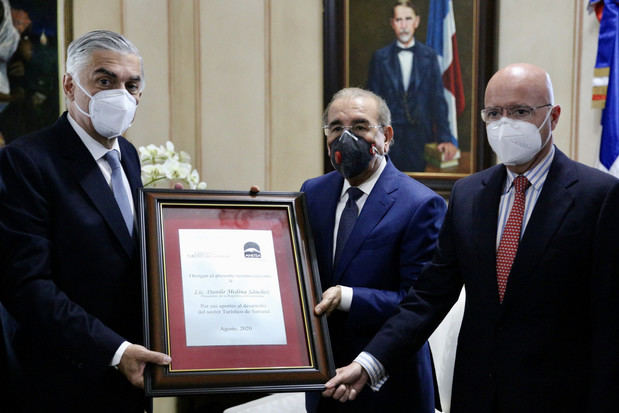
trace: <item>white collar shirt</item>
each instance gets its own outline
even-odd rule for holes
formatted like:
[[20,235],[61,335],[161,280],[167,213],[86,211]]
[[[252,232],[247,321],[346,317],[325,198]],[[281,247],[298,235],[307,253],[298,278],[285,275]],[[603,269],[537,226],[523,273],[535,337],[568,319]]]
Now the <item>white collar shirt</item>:
[[[411,75],[413,64],[414,54],[410,51],[400,51],[398,54],[398,59],[399,59],[404,91],[408,90]],[[403,48],[407,48],[399,40],[396,43],[398,47]],[[414,38],[412,44],[408,47],[414,47],[415,41]]]
[[[523,235],[527,225],[541,192],[546,179],[555,154],[555,148],[553,144],[551,149],[547,155],[533,168],[527,171],[523,174],[531,184],[525,193],[525,207],[520,237]],[[500,200],[496,242],[496,248],[498,249],[502,234],[514,201],[514,188],[513,181],[518,175],[506,168],[507,173]]]
[[[380,164],[376,171],[365,181],[356,188],[360,189],[363,193],[356,201],[359,213],[359,215],[368,197],[386,165],[386,160],[384,156],[381,156]],[[348,199],[347,191],[351,186],[348,180],[344,179],[344,182],[340,196],[336,209],[335,221],[333,239],[334,243],[333,254],[333,258],[335,253],[335,248],[339,223],[343,210]]]
[[[110,150],[116,150],[119,154],[119,160],[122,160],[122,153],[119,146],[118,139],[114,139],[114,141],[112,149],[108,149],[94,139],[72,118],[70,114],[67,114],[68,121],[80,139],[84,144],[99,167],[107,183],[111,187],[111,175],[112,171],[110,166],[104,157]],[[131,188],[123,168],[121,168],[123,184],[127,194],[132,194]],[[135,211],[133,197],[129,195],[129,202],[134,216],[135,218]]]

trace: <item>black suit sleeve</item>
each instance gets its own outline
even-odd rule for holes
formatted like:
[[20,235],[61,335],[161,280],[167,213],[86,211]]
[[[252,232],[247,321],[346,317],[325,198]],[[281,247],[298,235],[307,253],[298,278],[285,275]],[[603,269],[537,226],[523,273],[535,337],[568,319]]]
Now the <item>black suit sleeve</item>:
[[619,244],[618,240],[619,232],[619,182],[608,193],[602,205],[596,228],[594,251],[594,267],[590,276],[591,330],[591,353],[592,363],[591,367],[589,412],[606,412],[615,411],[619,405],[619,341]]
[[421,274],[399,306],[398,312],[389,319],[365,349],[382,363],[388,372],[396,366],[406,353],[417,350],[421,347],[458,299],[463,283],[457,264],[456,249],[453,232],[454,206],[457,196],[457,184],[453,190],[446,217],[438,238],[438,245],[431,264]]

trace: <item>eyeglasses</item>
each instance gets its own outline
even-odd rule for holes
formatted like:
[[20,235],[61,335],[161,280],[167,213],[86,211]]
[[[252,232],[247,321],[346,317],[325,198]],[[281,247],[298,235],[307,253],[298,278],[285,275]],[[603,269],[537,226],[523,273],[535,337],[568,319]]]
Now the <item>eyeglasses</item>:
[[541,106],[533,107],[523,105],[519,105],[504,107],[491,107],[482,109],[481,114],[482,120],[487,123],[499,120],[503,115],[504,112],[508,118],[527,121],[533,117],[536,109],[551,106],[553,104],[546,104]]
[[355,135],[361,137],[368,137],[372,129],[382,128],[385,125],[371,125],[367,123],[356,123],[358,124],[348,126],[336,124],[323,126],[324,133],[326,137],[330,138],[338,136],[342,134],[344,130],[350,131]]

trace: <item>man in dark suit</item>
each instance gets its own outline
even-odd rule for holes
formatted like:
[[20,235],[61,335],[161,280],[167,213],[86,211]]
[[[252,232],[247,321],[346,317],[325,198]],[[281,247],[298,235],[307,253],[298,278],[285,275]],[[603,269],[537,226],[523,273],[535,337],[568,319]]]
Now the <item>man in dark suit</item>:
[[[619,403],[619,244],[619,179],[570,160],[552,144],[552,133],[559,119],[560,107],[554,104],[550,78],[541,68],[526,64],[513,64],[497,72],[487,85],[483,115],[491,145],[503,163],[458,181],[454,186],[434,258],[401,304],[398,314],[392,317],[364,350],[380,361],[387,373],[398,364],[412,346],[417,349],[432,332],[456,300],[462,286],[466,287],[466,304],[458,343],[453,384],[452,412],[615,412]],[[354,361],[328,383],[325,394],[342,400],[354,399],[368,378],[368,374]]]
[[[0,397],[2,401],[2,409],[8,412],[20,412],[12,395],[19,387],[20,380],[15,373],[20,373],[15,367],[15,357],[12,344],[14,338],[16,327],[16,323],[14,319],[7,311],[2,303],[0,303],[0,370],[6,373],[0,377]],[[7,265],[12,253],[12,247],[4,237],[5,233],[0,222],[0,288],[2,288],[3,270]],[[0,175],[0,189],[2,186],[2,180]]]
[[396,168],[408,172],[425,170],[424,147],[426,143],[437,142],[440,151],[445,153],[448,161],[458,152],[452,138],[447,117],[448,112],[443,89],[442,75],[438,65],[437,56],[433,49],[414,39],[414,33],[418,26],[420,19],[411,1],[402,1],[394,5],[391,26],[398,40],[374,52],[370,65],[368,79],[368,89],[385,99],[392,115],[392,124],[396,141],[392,146],[390,156]]
[[4,241],[12,247],[3,270],[0,298],[18,324],[13,346],[23,379],[17,397],[24,412],[143,412],[145,405],[143,391],[143,371],[146,363],[168,364],[169,356],[142,348],[141,298],[138,243],[134,216],[140,179],[140,164],[135,148],[120,135],[130,126],[144,86],[142,60],[136,47],[121,35],[107,31],[93,31],[75,40],[68,48],[66,73],[62,80],[68,109],[54,125],[13,142],[0,152],[0,225]]
[[[306,181],[300,190],[306,193],[309,216],[316,247],[322,286],[325,291],[314,312],[329,315],[329,330],[335,363],[347,362],[362,350],[386,319],[395,312],[398,304],[431,256],[446,208],[444,200],[425,186],[397,170],[386,156],[393,136],[388,108],[381,98],[366,90],[352,88],[339,91],[326,109],[323,120],[331,161],[337,171]],[[351,405],[342,405],[332,400],[322,399],[319,412],[375,412],[388,405],[390,412],[410,411],[421,412],[434,412],[433,378],[428,347],[425,343],[419,351],[411,351],[401,359],[401,366],[392,371],[390,383],[385,386],[385,392],[376,393],[368,389],[361,393],[359,400]],[[307,410],[313,413],[320,398],[320,393],[307,393]]]

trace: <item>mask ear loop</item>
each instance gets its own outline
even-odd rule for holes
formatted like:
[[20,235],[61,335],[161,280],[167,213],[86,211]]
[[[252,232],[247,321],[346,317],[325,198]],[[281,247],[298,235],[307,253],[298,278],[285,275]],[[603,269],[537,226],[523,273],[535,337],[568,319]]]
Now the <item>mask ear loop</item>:
[[[376,144],[372,144],[370,152],[375,156],[378,156],[383,157],[387,154],[383,153],[380,153],[376,146]],[[386,139],[384,136],[384,133],[380,132],[383,136]],[[378,134],[378,131],[377,132]]]
[[[552,106],[541,125],[538,128],[538,132],[543,126],[545,122],[549,119],[552,112],[552,109],[555,107],[553,106]],[[540,149],[540,151],[547,145],[550,140],[552,129],[549,129],[549,132],[547,136],[546,140],[542,145]]]
[[375,144],[372,144],[370,151],[371,154],[378,157],[384,157],[385,155],[384,153],[380,153],[378,149]]
[[[74,82],[91,100],[93,96],[88,93],[81,85],[77,79],[77,78],[72,75],[73,82]],[[79,111],[84,115],[90,118],[91,118],[91,115],[87,112],[81,109],[76,100],[74,98],[73,102],[78,110]]]

